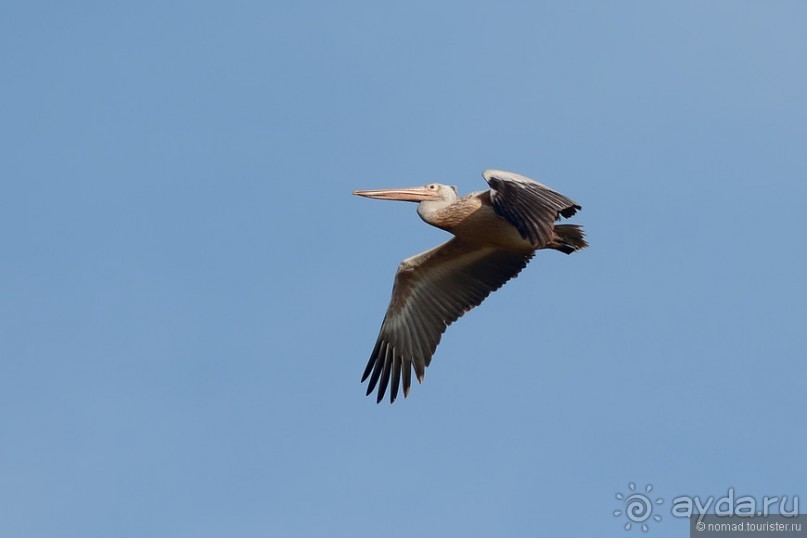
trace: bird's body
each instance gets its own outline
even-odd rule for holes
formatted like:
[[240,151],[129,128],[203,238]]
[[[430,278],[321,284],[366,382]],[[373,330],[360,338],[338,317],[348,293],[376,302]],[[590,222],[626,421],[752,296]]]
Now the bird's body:
[[433,212],[426,214],[419,212],[422,219],[429,224],[447,231],[471,244],[486,245],[492,245],[511,250],[534,250],[532,244],[521,236],[516,228],[502,217],[496,213],[491,202],[489,190],[467,195]]
[[390,385],[390,402],[395,401],[402,378],[405,397],[410,392],[412,368],[420,382],[446,327],[520,272],[539,249],[548,248],[570,253],[587,246],[581,228],[575,225],[555,225],[559,217],[571,217],[580,207],[575,202],[539,183],[517,174],[490,169],[482,174],[492,189],[459,197],[454,187],[436,184],[413,188],[353,192],[358,195],[380,199],[419,201],[418,214],[427,223],[452,233],[455,237],[442,245],[402,261],[396,274],[391,301],[376,344],[361,381],[369,378],[368,395],[378,386],[379,403]]

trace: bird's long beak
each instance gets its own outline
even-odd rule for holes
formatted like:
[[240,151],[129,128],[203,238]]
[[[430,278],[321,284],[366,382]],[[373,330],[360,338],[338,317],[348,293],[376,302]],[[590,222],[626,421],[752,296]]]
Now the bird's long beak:
[[427,187],[416,187],[412,188],[389,189],[383,190],[355,190],[353,194],[369,198],[389,200],[416,201],[434,200],[438,199],[438,192]]

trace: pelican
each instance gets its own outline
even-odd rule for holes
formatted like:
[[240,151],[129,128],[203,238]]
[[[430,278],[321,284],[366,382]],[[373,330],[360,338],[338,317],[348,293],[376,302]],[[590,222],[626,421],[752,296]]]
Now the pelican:
[[456,187],[437,183],[419,187],[381,190],[356,190],[352,194],[375,199],[419,202],[417,213],[424,222],[452,233],[454,237],[445,243],[403,261],[396,272],[391,299],[375,345],[361,379],[362,383],[368,379],[367,396],[377,388],[377,403],[381,402],[389,387],[391,403],[395,401],[402,380],[404,398],[409,395],[413,368],[419,383],[423,382],[425,372],[447,326],[478,305],[490,294],[518,274],[532,258],[536,250],[551,249],[570,254],[587,246],[582,229],[579,225],[555,224],[561,217],[569,218],[582,208],[577,203],[546,186],[520,174],[498,170],[485,170],[482,175],[491,189],[459,197]]

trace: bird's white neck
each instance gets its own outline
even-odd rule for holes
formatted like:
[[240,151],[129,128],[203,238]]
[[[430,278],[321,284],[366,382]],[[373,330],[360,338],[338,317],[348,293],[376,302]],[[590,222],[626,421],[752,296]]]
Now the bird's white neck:
[[455,200],[436,200],[434,201],[426,201],[420,202],[417,209],[417,213],[423,221],[434,226],[441,227],[440,211],[455,203]]

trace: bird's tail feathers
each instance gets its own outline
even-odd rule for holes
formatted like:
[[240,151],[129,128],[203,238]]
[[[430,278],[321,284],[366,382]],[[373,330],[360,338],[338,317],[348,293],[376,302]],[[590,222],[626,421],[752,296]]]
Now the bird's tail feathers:
[[559,224],[554,226],[554,235],[547,247],[569,254],[589,246],[584,237],[584,233],[581,226],[572,224]]

